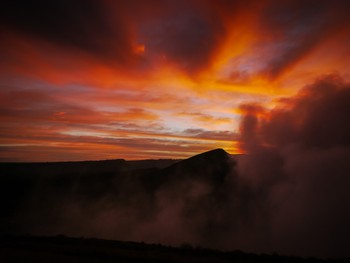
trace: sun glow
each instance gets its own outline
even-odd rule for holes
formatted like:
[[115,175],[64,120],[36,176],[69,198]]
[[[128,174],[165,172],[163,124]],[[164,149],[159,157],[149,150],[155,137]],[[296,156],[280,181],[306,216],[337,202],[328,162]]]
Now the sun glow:
[[[342,13],[336,16],[337,12],[309,13],[305,8],[305,17],[300,15],[299,8],[292,3],[275,5],[274,1],[244,2],[205,1],[187,1],[180,5],[175,2],[157,4],[151,3],[134,5],[117,1],[100,1],[98,9],[91,10],[94,22],[78,9],[69,10],[69,5],[60,10],[70,23],[63,21],[26,12],[15,23],[10,12],[5,16],[1,26],[0,60],[0,92],[1,114],[0,139],[2,160],[32,160],[32,153],[43,152],[37,159],[58,160],[74,158],[67,153],[75,149],[74,159],[102,159],[106,156],[122,156],[129,159],[167,156],[186,157],[194,153],[221,147],[232,153],[238,153],[239,124],[242,114],[242,103],[256,103],[270,109],[281,105],[281,98],[295,95],[299,89],[319,76],[336,72],[345,79],[350,79],[348,57],[350,50],[347,39],[348,34],[347,19]],[[47,10],[48,14],[53,14],[58,10]],[[56,146],[59,153],[53,153]]]

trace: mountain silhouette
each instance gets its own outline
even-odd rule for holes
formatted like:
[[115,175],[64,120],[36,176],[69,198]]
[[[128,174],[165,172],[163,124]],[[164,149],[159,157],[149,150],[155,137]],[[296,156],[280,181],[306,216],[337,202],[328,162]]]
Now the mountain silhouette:
[[[63,224],[64,228],[76,219],[66,215],[68,207],[78,206],[78,210],[88,211],[94,209],[93,213],[100,213],[99,204],[108,201],[111,210],[116,209],[131,209],[143,211],[150,214],[156,212],[159,193],[173,192],[180,201],[183,195],[182,190],[187,188],[186,192],[195,191],[199,183],[209,189],[206,195],[213,199],[218,199],[223,188],[224,181],[232,166],[232,161],[227,153],[221,149],[215,149],[184,160],[153,160],[127,161],[122,159],[99,161],[40,163],[0,163],[0,233],[15,234],[32,233],[45,234],[68,234],[60,232]],[[90,233],[81,233],[88,236],[95,235]],[[49,229],[47,233],[45,229]]]
[[163,181],[167,181],[172,180],[176,181],[191,180],[205,181],[211,184],[217,185],[224,182],[225,178],[230,172],[233,166],[234,162],[228,153],[222,149],[217,149],[199,154],[172,165],[166,168],[161,171]]
[[322,260],[314,258],[307,259],[303,258],[287,256],[263,254],[259,255],[258,254],[246,253],[238,250],[225,252],[221,251],[201,248],[195,248],[191,246],[171,247],[158,244],[149,244],[137,242],[125,242],[110,240],[79,238],[71,238],[60,235],[60,236],[45,237],[31,236],[6,236],[0,237],[0,260],[4,263],[22,262],[51,263],[72,262],[76,263],[83,262],[125,262],[136,263],[140,262],[161,263],[186,263],[194,262],[201,263],[216,262],[220,263],[237,262],[241,262],[252,263],[257,262],[308,263],[347,262],[344,260]]
[[[2,241],[7,242],[6,235],[15,236],[54,236],[85,237],[76,241],[84,247],[84,239],[92,238],[153,243],[175,246],[186,244],[220,250],[238,250],[260,253],[270,253],[275,252],[297,256],[314,254],[310,253],[300,253],[287,244],[279,246],[280,240],[275,241],[269,236],[273,214],[269,213],[271,209],[275,212],[276,208],[269,203],[270,199],[266,199],[267,190],[259,186],[247,183],[247,178],[238,173],[237,160],[246,156],[233,156],[221,149],[216,149],[182,160],[152,160],[130,161],[122,159],[97,161],[44,163],[0,163],[0,236],[6,236]],[[11,253],[17,254],[16,244],[21,238],[12,243]],[[63,239],[67,246],[67,251],[71,251],[71,239]],[[29,256],[36,254],[29,249]],[[31,240],[26,246],[32,246]],[[122,262],[139,262],[131,260]],[[60,238],[54,241],[61,242]],[[280,258],[275,258],[278,263]]]

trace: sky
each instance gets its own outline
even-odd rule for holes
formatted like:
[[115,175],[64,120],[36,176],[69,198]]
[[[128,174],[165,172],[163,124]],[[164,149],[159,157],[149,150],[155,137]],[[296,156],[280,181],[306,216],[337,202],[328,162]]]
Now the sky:
[[[185,158],[207,150],[222,148],[232,154],[248,152],[253,139],[244,127],[252,112],[276,122],[276,114],[291,107],[302,108],[302,90],[308,86],[316,87],[323,86],[314,84],[327,77],[334,82],[345,83],[350,81],[350,34],[349,1],[341,0],[328,1],[324,0],[283,1],[271,0],[254,1],[216,0],[155,0],[145,1],[79,0],[25,1],[13,0],[0,3],[0,161],[68,161],[124,158],[131,159]],[[285,130],[276,130],[276,137],[267,136],[267,143],[281,145],[281,141],[274,141],[281,133],[292,134],[288,125],[284,125]],[[261,114],[261,109],[272,110],[271,114]],[[317,87],[310,94],[317,99]],[[331,126],[330,133],[340,126]],[[292,120],[299,119],[294,114]],[[336,120],[333,125],[341,125]],[[265,129],[260,134],[267,134]]]

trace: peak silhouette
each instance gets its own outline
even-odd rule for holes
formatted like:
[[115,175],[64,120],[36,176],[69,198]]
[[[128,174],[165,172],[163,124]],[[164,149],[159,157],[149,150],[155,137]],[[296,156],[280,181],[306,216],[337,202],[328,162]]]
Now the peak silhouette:
[[229,173],[231,166],[231,160],[228,153],[222,149],[216,149],[210,151],[199,154],[174,164],[167,168],[163,172],[167,180],[172,177],[176,177],[179,181],[180,180],[187,178],[216,182],[222,181],[225,176]]
[[[28,233],[41,235],[58,234],[73,236],[85,236],[116,239],[128,239],[131,235],[136,240],[156,241],[176,244],[176,239],[177,232],[172,229],[178,225],[169,227],[162,217],[172,213],[178,218],[179,222],[186,220],[185,214],[193,212],[204,220],[198,226],[198,230],[211,236],[221,235],[219,222],[211,217],[212,209],[216,209],[226,203],[225,179],[231,174],[234,166],[230,157],[223,149],[216,149],[182,160],[148,160],[134,161],[118,160],[52,163],[0,163],[0,234],[23,234]],[[150,227],[140,232],[133,230],[154,221]],[[192,229],[184,230],[193,235],[198,235]],[[180,208],[173,208],[173,202],[180,204]],[[104,218],[107,213],[110,218],[107,224]],[[165,240],[161,234],[166,233],[170,237]]]

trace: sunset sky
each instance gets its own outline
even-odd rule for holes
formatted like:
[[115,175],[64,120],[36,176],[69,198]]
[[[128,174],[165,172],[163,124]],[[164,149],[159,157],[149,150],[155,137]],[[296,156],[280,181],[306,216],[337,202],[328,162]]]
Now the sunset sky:
[[213,148],[222,148],[232,154],[242,152],[238,144],[240,122],[245,103],[254,103],[270,109],[278,105],[287,98],[295,95],[303,87],[326,75],[335,74],[345,81],[350,81],[350,1],[332,0],[269,1],[191,0],[130,0],[124,1],[102,0],[77,0],[27,1],[11,0],[0,3],[0,161],[65,161],[111,159],[184,158]]

